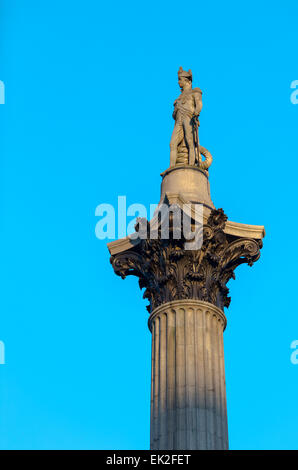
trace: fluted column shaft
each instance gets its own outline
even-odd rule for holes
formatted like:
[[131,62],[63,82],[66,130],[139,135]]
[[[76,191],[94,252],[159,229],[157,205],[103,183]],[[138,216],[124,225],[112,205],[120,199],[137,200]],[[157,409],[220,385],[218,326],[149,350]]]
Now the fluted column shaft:
[[209,303],[197,300],[177,300],[162,305],[154,310],[149,319],[149,327],[152,333],[152,366],[151,399],[151,449],[187,449],[191,450],[200,449],[228,449],[228,439],[225,380],[223,340],[223,331],[226,325],[226,319],[224,314],[220,309]]

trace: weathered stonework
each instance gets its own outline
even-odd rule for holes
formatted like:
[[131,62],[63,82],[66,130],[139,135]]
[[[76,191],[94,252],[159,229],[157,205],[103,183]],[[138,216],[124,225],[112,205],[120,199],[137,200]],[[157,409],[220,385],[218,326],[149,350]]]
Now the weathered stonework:
[[[182,94],[175,100],[173,117],[175,124],[170,144],[170,167],[162,173],[161,194],[157,212],[150,221],[140,219],[136,225],[136,233],[108,244],[111,256],[110,260],[116,274],[123,279],[130,274],[139,278],[139,287],[144,290],[143,298],[148,299],[149,325],[152,337],[151,424],[151,449],[228,449],[228,440],[223,341],[223,331],[226,325],[224,310],[230,303],[228,284],[230,279],[235,279],[235,269],[241,264],[246,263],[250,266],[259,259],[265,230],[263,226],[243,224],[228,220],[222,209],[216,209],[210,195],[209,170],[212,160],[210,152],[199,144],[199,118],[202,107],[202,91],[198,88],[192,88],[192,70],[185,71],[180,67],[177,78]],[[165,237],[161,228],[164,219],[160,212],[163,207],[169,208],[177,206],[184,216],[177,219],[168,210],[169,236]],[[187,224],[199,234],[199,243],[190,250],[183,230]],[[181,237],[176,237],[175,230],[178,226]]]
[[223,337],[223,331],[226,325],[226,319],[224,313],[212,304],[196,300],[172,301],[160,306],[152,313],[149,319],[149,326],[152,333],[152,350],[151,411],[150,449],[219,449],[224,450],[228,448],[225,375]]
[[230,279],[235,279],[234,269],[241,264],[246,263],[250,266],[260,257],[260,249],[262,245],[262,241],[258,239],[242,238],[227,235],[224,231],[227,218],[222,209],[212,210],[206,224],[203,227],[203,243],[200,250],[184,250],[184,238],[177,240],[172,238],[165,240],[160,238],[156,240],[148,238],[140,241],[136,247],[110,257],[116,274],[124,278],[128,275],[138,276],[140,288],[146,288],[143,297],[150,301],[148,308],[149,314],[159,306],[165,303],[177,300],[190,299],[195,299],[208,302],[222,309],[230,304],[229,290],[226,285]]

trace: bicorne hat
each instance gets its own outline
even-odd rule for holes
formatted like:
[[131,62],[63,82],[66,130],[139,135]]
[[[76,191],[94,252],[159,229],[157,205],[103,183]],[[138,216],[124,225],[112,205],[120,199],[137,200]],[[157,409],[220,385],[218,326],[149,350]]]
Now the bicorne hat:
[[182,67],[180,67],[178,71],[178,78],[183,77],[187,78],[192,81],[192,72],[190,68],[188,71],[184,71]]

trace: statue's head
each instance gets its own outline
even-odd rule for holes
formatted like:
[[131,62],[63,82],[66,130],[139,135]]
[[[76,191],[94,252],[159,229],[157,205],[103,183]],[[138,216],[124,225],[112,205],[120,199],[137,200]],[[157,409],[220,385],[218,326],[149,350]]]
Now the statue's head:
[[190,69],[188,71],[184,71],[182,67],[180,67],[178,71],[178,83],[180,87],[183,91],[184,88],[191,88],[192,84],[192,73]]

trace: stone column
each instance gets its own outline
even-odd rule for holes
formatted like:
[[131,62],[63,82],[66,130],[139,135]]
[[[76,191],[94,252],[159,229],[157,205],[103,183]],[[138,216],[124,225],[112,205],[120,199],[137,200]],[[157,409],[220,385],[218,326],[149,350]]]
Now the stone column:
[[[112,265],[116,274],[124,278],[129,275],[138,276],[140,289],[144,289],[143,297],[149,301],[147,308],[150,315],[149,326],[152,332],[152,388],[151,419],[151,449],[190,449],[228,449],[228,441],[223,344],[223,331],[227,321],[223,312],[230,304],[229,290],[227,284],[230,279],[235,279],[235,270],[240,264],[246,263],[251,266],[259,259],[264,231],[263,227],[245,225],[228,221],[222,209],[211,209],[203,202],[208,218],[204,213],[202,230],[203,238],[201,248],[193,250],[186,249],[184,238],[175,239],[173,228],[168,238],[163,238],[158,231],[158,239],[150,238],[150,230],[145,238],[120,240],[109,244]],[[137,233],[143,233],[143,227],[149,229],[155,220],[151,222],[138,222],[136,226]],[[166,194],[163,201],[169,204],[175,199],[175,194]],[[175,170],[169,173],[168,181],[175,176]],[[181,195],[177,194],[176,203],[180,204]],[[190,219],[195,226],[195,213]],[[190,184],[188,186],[192,192],[192,199],[195,195]],[[200,172],[196,172],[196,177],[201,178]],[[180,209],[184,212],[184,203]]]
[[152,370],[151,393],[151,425],[150,448],[175,450],[184,449],[228,449],[228,438],[225,381],[223,339],[223,331],[226,325],[226,318],[221,309],[209,303],[197,300],[179,300],[164,304],[154,310],[149,319],[149,327],[152,333]]

